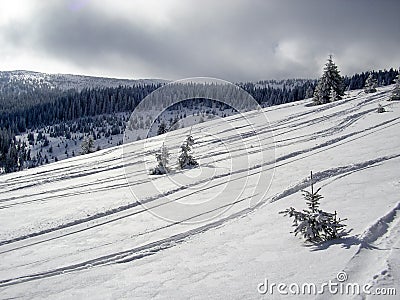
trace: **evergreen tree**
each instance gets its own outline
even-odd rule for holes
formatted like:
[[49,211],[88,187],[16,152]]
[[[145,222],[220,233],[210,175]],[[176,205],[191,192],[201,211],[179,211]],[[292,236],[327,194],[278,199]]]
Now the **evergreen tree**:
[[169,155],[170,157],[168,150],[164,144],[164,142],[159,152],[155,154],[155,155],[158,165],[154,168],[150,170],[150,174],[153,175],[162,175],[168,173],[169,169],[168,167],[169,159]]
[[313,88],[310,86],[309,85],[306,91],[305,96],[306,99],[314,97],[313,96]]
[[9,151],[10,145],[12,141],[12,137],[10,129],[0,128],[0,165],[1,169],[5,172],[6,167],[6,163],[7,155]]
[[304,190],[302,190],[305,201],[309,209],[307,212],[313,213],[317,212],[320,205],[320,200],[324,197],[320,195],[319,192],[321,188],[320,188],[316,191],[314,191],[314,189],[312,179],[312,171],[311,173],[311,192]]
[[319,194],[320,188],[318,190],[314,191],[312,179],[312,171],[311,174],[311,192],[307,191],[303,191],[303,195],[307,204],[308,208],[301,211],[298,211],[292,207],[280,212],[282,214],[287,215],[293,219],[293,225],[295,228],[293,232],[295,236],[300,233],[304,237],[306,241],[316,243],[337,238],[341,236],[346,225],[342,224],[343,220],[337,218],[337,213],[329,213],[319,209],[320,201],[323,197]]
[[351,95],[350,90],[351,92],[351,87],[349,84],[346,89],[346,94],[345,92],[346,97],[350,97]]
[[81,145],[81,154],[88,154],[94,152],[94,141],[92,136],[88,136],[88,137],[84,139]]
[[33,132],[29,132],[27,136],[28,140],[30,145],[34,145],[35,140]]
[[330,102],[332,102],[336,101],[337,97],[337,95],[334,89],[331,88],[330,91],[330,97],[329,95]]
[[189,134],[184,142],[181,146],[181,153],[179,157],[178,158],[178,163],[180,168],[183,169],[190,168],[198,166],[198,163],[190,153],[192,150],[191,146],[192,147],[194,143],[194,140],[191,134]]
[[325,80],[322,79],[324,78],[320,78],[317,83],[317,85],[315,88],[314,94],[313,97],[313,101],[315,105],[323,104],[324,102],[324,98],[327,96],[323,94],[327,92],[327,86],[326,88]]
[[4,167],[4,171],[7,173],[23,170],[25,168],[27,159],[28,157],[27,145],[25,143],[21,143],[21,141],[16,141],[15,136],[11,141],[8,151],[5,156]]
[[344,88],[343,79],[340,75],[340,73],[332,58],[332,55],[330,55],[324,68],[324,72],[322,76],[318,81],[317,86],[315,90],[313,100],[316,105],[323,104],[342,99],[342,96],[344,96]]
[[385,112],[385,108],[380,104],[378,104],[378,108],[377,111],[378,113],[382,113]]
[[390,98],[390,100],[400,100],[400,75],[397,75],[397,76],[394,89],[393,88],[392,94]]
[[377,91],[376,89],[377,85],[377,81],[374,77],[372,73],[370,73],[365,83],[364,90],[365,93],[373,93]]
[[8,173],[12,172],[17,171],[18,157],[18,155],[16,147],[14,142],[13,140],[11,145],[6,156],[5,165],[5,172]]
[[166,133],[168,131],[167,128],[167,127],[164,121],[162,121],[158,128],[157,135],[160,135]]

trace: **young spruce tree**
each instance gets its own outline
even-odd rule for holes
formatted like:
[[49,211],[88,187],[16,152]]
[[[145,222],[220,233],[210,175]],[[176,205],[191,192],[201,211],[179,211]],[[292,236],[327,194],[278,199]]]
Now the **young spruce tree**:
[[168,131],[167,127],[164,121],[162,121],[158,128],[157,133],[157,135],[161,135],[167,133]]
[[181,146],[181,153],[178,158],[178,162],[179,166],[181,169],[185,169],[195,167],[199,166],[198,165],[198,163],[194,158],[190,152],[192,151],[192,147],[194,143],[194,140],[191,134],[189,134],[184,142]]
[[340,74],[338,68],[333,61],[332,55],[330,55],[325,65],[323,75],[318,81],[317,85],[314,92],[313,100],[316,105],[323,104],[331,102],[342,99],[344,95],[344,88],[343,79]]
[[394,90],[393,88],[392,94],[390,98],[390,100],[400,100],[400,75],[397,75]]
[[384,113],[386,111],[384,107],[380,104],[378,104],[378,107],[377,112],[380,113]]
[[298,212],[293,206],[279,213],[287,215],[293,219],[293,225],[295,228],[293,232],[296,235],[300,233],[305,239],[306,241],[316,243],[337,238],[341,236],[346,225],[342,224],[343,220],[337,218],[337,213],[329,213],[319,209],[320,202],[323,197],[319,194],[320,188],[315,191],[314,190],[312,179],[312,171],[311,174],[311,192],[302,190],[308,208]]
[[377,86],[377,81],[374,77],[372,73],[370,73],[365,83],[364,88],[364,92],[367,93],[374,93],[378,90],[376,88]]
[[168,167],[169,159],[169,153],[164,143],[163,144],[160,149],[160,151],[155,154],[155,155],[158,165],[154,168],[150,170],[150,175],[162,175],[168,173],[169,169]]
[[84,139],[81,145],[81,154],[88,154],[94,152],[94,141],[92,136],[88,136],[88,137]]

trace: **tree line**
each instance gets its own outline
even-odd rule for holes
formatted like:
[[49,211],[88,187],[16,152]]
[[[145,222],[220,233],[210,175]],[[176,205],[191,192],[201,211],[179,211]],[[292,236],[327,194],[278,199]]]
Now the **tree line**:
[[[106,87],[86,88],[79,91],[74,89],[68,90],[63,90],[46,85],[36,85],[19,81],[8,81],[4,78],[0,78],[0,167],[9,171],[13,171],[21,167],[23,160],[29,160],[28,146],[16,140],[15,135],[31,130],[57,124],[62,124],[74,120],[102,115],[108,115],[123,112],[133,111],[142,99],[161,86],[161,84],[145,84],[133,86]],[[255,83],[239,83],[238,85],[246,91],[262,106],[269,106],[287,103],[313,97],[322,80],[284,80],[278,85],[276,81],[266,81]],[[378,86],[383,86],[391,84],[399,73],[392,68],[388,70],[382,70],[362,73],[347,77],[341,77],[341,84],[340,91],[358,89],[363,88],[368,77],[372,74],[376,80]],[[331,94],[323,96],[326,100],[333,97],[340,97],[340,93],[330,90]],[[184,108],[186,104],[182,103],[179,108]]]

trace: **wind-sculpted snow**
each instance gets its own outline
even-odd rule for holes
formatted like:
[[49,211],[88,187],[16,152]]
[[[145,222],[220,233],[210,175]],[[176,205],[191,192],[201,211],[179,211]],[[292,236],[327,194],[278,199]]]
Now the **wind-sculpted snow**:
[[[400,175],[398,167],[400,160],[400,141],[398,137],[400,126],[400,104],[387,102],[390,86],[368,95],[356,91],[344,100],[320,106],[309,106],[309,100],[264,109],[262,116],[259,110],[195,125],[190,132],[195,141],[193,150],[200,167],[181,171],[175,164],[182,143],[190,129],[179,129],[168,134],[25,171],[0,176],[0,298],[22,297],[27,298],[70,298],[68,292],[79,287],[78,298],[89,296],[94,298],[105,297],[108,288],[112,289],[112,298],[150,298],[155,288],[162,298],[196,298],[196,291],[205,290],[208,298],[258,298],[257,285],[267,276],[271,281],[322,282],[336,278],[337,273],[344,270],[352,281],[368,282],[377,287],[398,286],[399,265],[396,257],[399,233],[398,227]],[[313,181],[324,197],[321,206],[348,219],[348,235],[336,241],[305,247],[302,241],[289,234],[291,224],[277,212],[291,206],[301,209],[304,205],[300,191],[309,188],[309,170],[313,170]],[[155,165],[154,153],[165,142],[171,154],[171,172],[162,176],[150,176],[146,167]],[[375,113],[379,102],[390,110],[382,114]],[[171,289],[164,282],[170,282],[177,288]],[[305,295],[295,295],[301,298],[310,299]],[[182,209],[197,205],[196,209]]]
[[[356,252],[349,260],[344,268],[344,274],[354,282],[364,282],[373,287],[389,289],[397,289],[400,287],[396,284],[399,268],[398,264],[392,264],[394,252],[398,252],[399,236],[400,232],[399,228],[400,218],[400,201],[397,204],[381,217],[368,227],[365,230],[360,236],[353,238],[353,243],[358,247]],[[359,294],[365,299],[372,296],[362,291]],[[316,299],[327,299],[334,298],[324,296]],[[379,295],[382,297],[388,297],[384,295]],[[396,294],[391,295],[396,297]]]

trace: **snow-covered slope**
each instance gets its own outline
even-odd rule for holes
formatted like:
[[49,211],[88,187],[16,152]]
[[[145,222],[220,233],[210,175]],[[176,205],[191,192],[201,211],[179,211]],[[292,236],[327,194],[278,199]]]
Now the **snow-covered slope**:
[[[260,112],[249,112],[245,118],[252,126],[245,126],[241,118],[234,116],[195,125],[192,130],[196,143],[193,148],[202,168],[183,171],[174,170],[167,176],[155,177],[148,174],[142,163],[154,164],[154,151],[162,144],[164,135],[21,172],[0,176],[0,298],[74,299],[79,298],[106,299],[243,299],[330,298],[334,296],[327,291],[322,295],[280,295],[275,288],[274,294],[260,295],[257,289],[267,278],[269,283],[313,283],[319,285],[335,279],[339,272],[345,272],[350,283],[372,284],[371,293],[380,288],[400,288],[399,240],[400,200],[399,196],[400,182],[400,102],[387,102],[391,86],[369,95],[356,91],[347,99],[317,107],[309,106],[309,100],[264,109],[270,123],[266,123]],[[299,190],[309,187],[309,173],[312,169],[316,187],[322,187],[322,210],[337,211],[339,216],[347,218],[349,233],[347,237],[316,246],[307,245],[291,234],[291,220],[277,213],[290,206],[300,209],[305,205]],[[168,140],[174,162],[179,144],[189,132],[186,128],[170,132]],[[189,208],[200,203],[200,210],[176,210],[175,203],[182,203]],[[375,111],[380,102],[388,111],[379,115]],[[360,295],[365,298],[381,299],[382,296]],[[348,299],[354,296],[335,295],[339,299]],[[260,201],[252,204],[252,199],[259,197]]]

